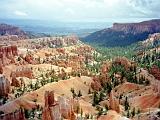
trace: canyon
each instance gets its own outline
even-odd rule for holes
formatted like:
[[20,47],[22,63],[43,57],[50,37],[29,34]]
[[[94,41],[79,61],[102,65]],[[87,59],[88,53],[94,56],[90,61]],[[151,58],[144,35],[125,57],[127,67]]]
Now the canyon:
[[[130,59],[123,56],[117,56],[111,59],[104,59],[102,54],[95,48],[82,42],[78,37],[73,35],[67,36],[62,36],[46,37],[30,39],[19,38],[18,40],[13,39],[10,37],[8,41],[4,39],[0,41],[1,46],[0,47],[0,119],[5,120],[31,120],[29,119],[38,120],[40,119],[45,120],[58,120],[62,119],[71,120],[87,119],[98,120],[153,120],[157,118],[159,119],[158,112],[159,114],[160,97],[159,66],[159,54],[160,50],[159,43],[159,33],[154,33],[156,34],[149,35],[148,38],[136,47],[134,56]],[[126,26],[115,24],[113,29],[125,31],[127,35],[127,31],[131,31],[133,25]],[[138,26],[135,31],[142,32],[149,29],[148,28],[141,30]],[[154,20],[152,24],[156,24]],[[149,24],[145,22],[141,24]]]

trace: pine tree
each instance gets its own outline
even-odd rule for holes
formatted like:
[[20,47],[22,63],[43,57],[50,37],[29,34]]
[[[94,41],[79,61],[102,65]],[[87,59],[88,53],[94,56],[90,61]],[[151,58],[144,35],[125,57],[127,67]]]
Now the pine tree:
[[130,116],[130,113],[128,109],[127,114],[127,118],[131,117]]
[[103,112],[103,108],[99,108],[98,112],[98,116],[101,116]]
[[126,96],[124,104],[125,108],[125,110],[128,110],[129,109],[129,105],[128,98]]
[[96,91],[94,91],[93,96],[93,101],[92,105],[94,106],[98,104],[99,102],[99,100],[98,95]]
[[75,92],[74,88],[71,88],[71,90],[73,98],[75,98],[77,96]]
[[81,117],[82,119],[83,113],[82,107],[80,111]]
[[108,105],[106,103],[105,108],[107,112],[109,109]]
[[134,107],[131,113],[133,118],[135,115],[135,108]]
[[100,91],[99,100],[99,102],[103,100],[105,96],[102,91]]
[[88,94],[91,94],[91,91],[89,87]]
[[78,97],[81,97],[82,95],[81,90],[79,90],[78,95]]
[[25,117],[26,118],[28,119],[30,116],[29,110],[25,109],[24,111]]
[[141,111],[140,111],[139,107],[137,113],[139,115]]
[[76,113],[78,114],[80,110],[79,104],[76,109]]

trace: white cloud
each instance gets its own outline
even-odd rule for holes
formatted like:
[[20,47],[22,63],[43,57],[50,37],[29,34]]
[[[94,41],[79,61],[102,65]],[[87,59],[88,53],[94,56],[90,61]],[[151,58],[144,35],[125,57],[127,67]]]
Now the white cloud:
[[126,18],[126,19],[136,17],[140,18],[151,17],[160,17],[158,13],[160,9],[160,1],[158,0],[5,0],[4,2],[0,1],[1,6],[0,10],[5,12],[0,13],[0,16],[5,16],[14,17],[12,11],[16,11],[14,13],[17,16],[26,17],[26,16],[33,19],[47,19],[66,20],[84,20],[97,19],[99,20],[113,18]]
[[68,7],[65,11],[66,13],[70,15],[74,15],[75,13],[75,11],[73,9],[69,8]]
[[28,14],[27,13],[22,11],[17,10],[13,12],[15,13],[14,14],[18,16],[28,16]]

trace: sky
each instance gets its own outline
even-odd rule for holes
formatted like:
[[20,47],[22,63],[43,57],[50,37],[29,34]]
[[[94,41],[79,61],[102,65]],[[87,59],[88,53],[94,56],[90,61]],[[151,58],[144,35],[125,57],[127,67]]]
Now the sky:
[[25,19],[47,20],[68,21],[105,21],[134,20],[149,19],[156,18],[160,18],[160,13],[159,15],[160,7],[160,0],[0,0],[0,18]]

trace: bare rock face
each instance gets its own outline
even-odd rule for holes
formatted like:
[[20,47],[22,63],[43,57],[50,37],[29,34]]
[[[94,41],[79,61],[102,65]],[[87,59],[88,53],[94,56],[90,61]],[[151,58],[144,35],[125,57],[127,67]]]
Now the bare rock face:
[[113,65],[114,64],[116,64],[124,66],[124,67],[126,70],[130,68],[131,67],[131,63],[127,58],[123,57],[117,57],[114,61]]
[[77,120],[75,119],[76,117],[74,111],[73,106],[75,102],[72,101],[74,100],[69,100],[64,97],[65,96],[60,96],[58,97],[58,101],[55,101],[54,98],[54,91],[48,92],[50,91],[46,91],[45,94],[45,104],[42,114],[42,120],[61,120],[62,118],[72,120]]
[[12,113],[4,114],[0,115],[0,120],[27,120],[25,118],[24,111],[21,109],[17,110],[16,111]]
[[27,67],[19,67],[14,71],[12,71],[10,76],[11,78],[22,77],[27,77],[31,79],[35,78],[34,77],[32,69]]
[[118,31],[122,31],[126,33],[131,33],[135,34],[145,32],[150,32],[148,33],[152,32],[150,33],[156,32],[160,30],[160,20],[152,20],[150,21],[146,21],[138,23],[126,23],[120,24],[122,23],[114,23],[112,29]]
[[156,42],[160,41],[160,33],[156,33],[149,35],[148,39],[142,42],[145,43],[150,43],[154,44],[155,41],[158,41]]
[[[8,38],[7,40],[11,40],[10,39],[12,40],[13,37],[13,41],[14,40],[24,39],[28,38],[26,33],[24,31],[17,27],[10,25],[4,24],[0,24],[0,39],[1,41],[1,36],[7,35],[9,36]],[[8,35],[11,35],[12,36],[10,36]],[[17,38],[18,36],[18,39]]]
[[111,91],[110,94],[109,102],[110,104],[110,109],[111,109],[119,113],[120,111],[119,102],[118,101],[114,96],[113,91]]
[[10,84],[9,80],[6,79],[4,75],[0,74],[0,96],[7,96],[10,91]]
[[60,105],[62,116],[65,118],[69,118],[69,113],[70,107],[69,100],[64,98],[63,96],[59,96],[58,99]]
[[61,114],[59,104],[55,102],[54,97],[54,91],[48,92],[50,91],[46,91],[45,94],[45,104],[42,114],[42,120],[59,120],[63,119],[61,118]]
[[14,62],[13,59],[13,57],[18,55],[18,53],[17,46],[1,46],[0,49],[0,64],[2,65],[6,65],[10,63]]
[[104,62],[102,65],[101,70],[101,74],[105,74],[108,73],[111,67],[111,64],[108,62]]
[[154,66],[150,69],[150,73],[157,79],[160,80],[160,68],[157,67],[159,66]]
[[56,51],[64,55],[65,53],[65,49],[61,48],[57,48]]
[[44,107],[46,108],[43,108],[42,116],[42,120],[53,120],[51,116],[51,112],[49,111],[51,111],[49,107]]
[[76,120],[76,117],[74,112],[72,110],[70,113],[70,120]]
[[0,67],[0,74],[3,74],[3,68],[1,64]]
[[55,39],[51,38],[50,37],[50,41],[51,45],[56,46],[63,46],[72,45],[76,45],[78,42],[78,37],[76,36],[66,36],[62,38],[60,38],[60,37]]
[[99,77],[93,77],[93,82],[91,84],[92,89],[97,91],[101,90],[102,87],[98,78]]
[[71,120],[75,120],[76,118],[74,111],[74,106],[76,110],[77,107],[75,106],[79,106],[79,105],[78,101],[71,99],[67,99],[63,96],[59,96],[58,98],[58,102],[60,107],[61,114],[63,118]]
[[34,58],[31,56],[33,55],[27,54],[24,59],[25,59],[26,62],[30,64],[35,64]]
[[11,86],[20,87],[21,83],[20,85],[20,82],[14,77],[13,76]]
[[70,45],[76,45],[78,43],[78,39],[80,39],[76,36],[68,36],[64,38],[65,44]]
[[4,36],[0,36],[0,41],[6,42],[7,41],[16,41],[20,39],[17,35],[2,35]]
[[[46,47],[54,48],[58,47],[62,47],[66,46],[75,45],[79,42],[79,38],[76,36],[64,36],[62,37],[46,37],[38,38],[38,40],[37,44],[32,44],[31,42],[31,45],[28,45],[32,48],[36,48],[38,49]],[[37,41],[37,37],[36,39],[32,39],[34,42]]]
[[160,70],[157,66],[154,66],[150,69],[150,73],[156,78],[152,83],[153,90],[158,94],[159,97],[160,95]]
[[93,33],[85,37],[84,39],[86,42],[95,43],[101,43],[102,46],[114,47],[117,46],[126,46],[141,40],[145,40],[148,36],[150,34],[156,33],[160,32],[160,19],[154,19],[156,20],[142,21],[144,22],[134,23],[115,23],[114,22],[113,27],[107,28]]
[[48,92],[50,91],[46,91],[45,94],[45,106],[51,106],[55,104],[54,93],[54,91]]

